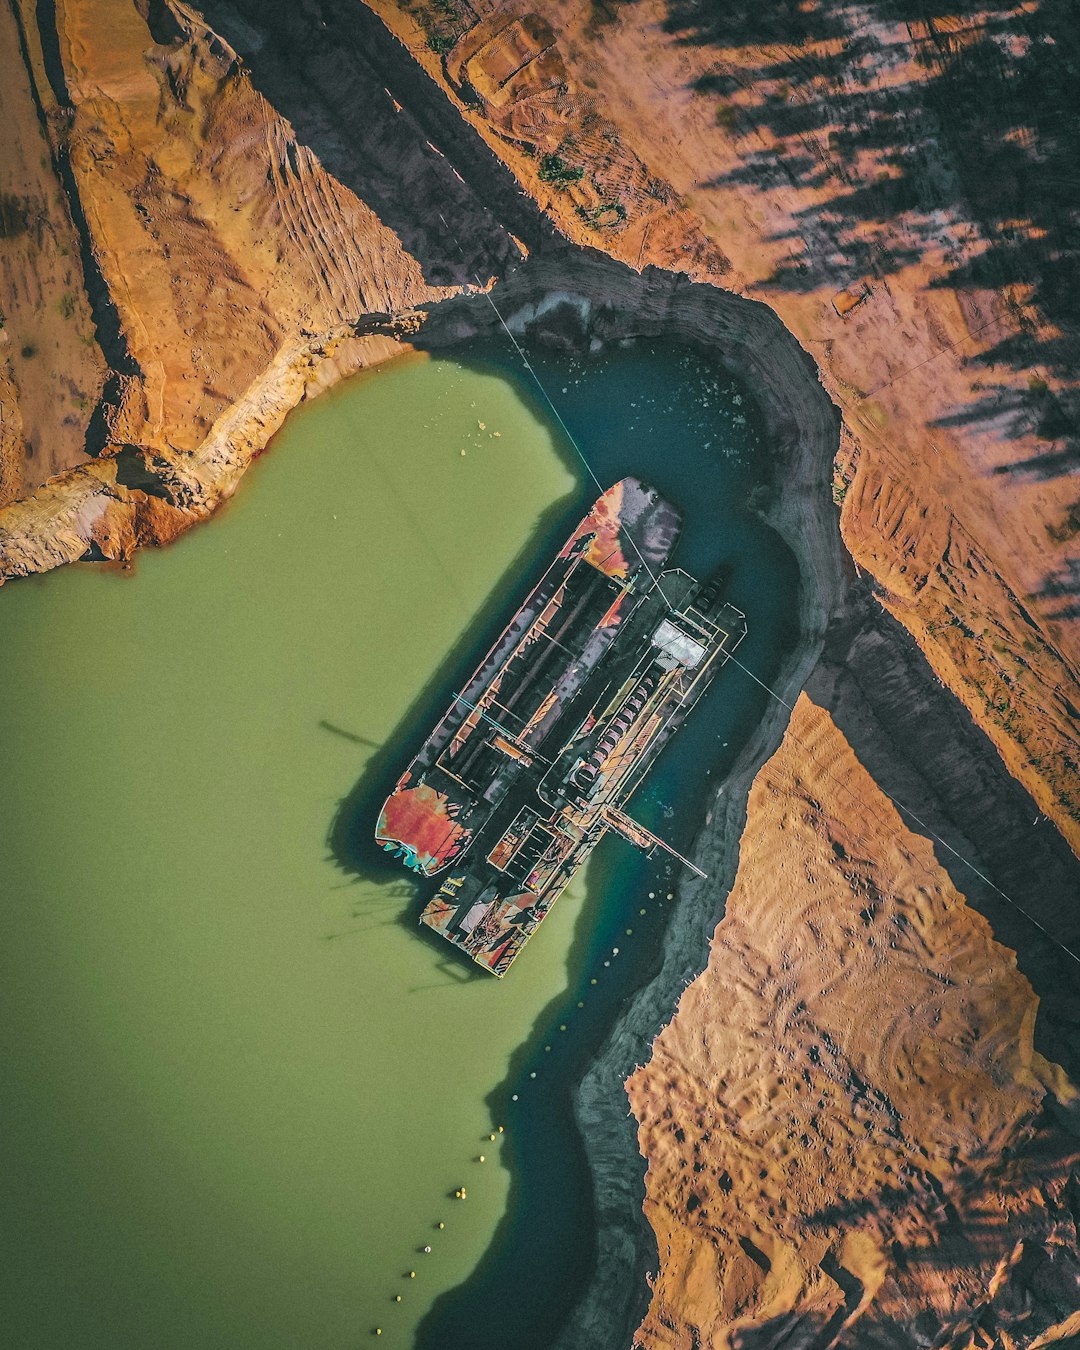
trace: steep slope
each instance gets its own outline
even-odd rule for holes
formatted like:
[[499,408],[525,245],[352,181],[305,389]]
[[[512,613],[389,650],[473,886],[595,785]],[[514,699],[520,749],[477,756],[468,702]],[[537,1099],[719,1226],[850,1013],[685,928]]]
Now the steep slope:
[[5,55],[5,78],[0,87],[0,114],[5,130],[5,152],[0,158],[0,507],[38,486],[53,474],[86,459],[91,420],[105,381],[106,365],[97,342],[77,236],[60,174],[67,124],[53,98],[28,4],[0,8],[0,49]]
[[[372,0],[372,5],[567,234],[633,264],[671,267],[766,301],[813,355],[832,398],[844,409],[847,438],[835,472],[845,540],[856,562],[880,582],[882,601],[914,634],[941,677],[955,689],[1038,804],[1080,849],[1076,708],[1080,708],[1080,612],[1072,602],[1076,565],[1076,313],[1058,289],[1075,268],[1075,201],[1061,184],[1073,126],[1068,73],[1076,29],[1059,5],[958,6],[963,18],[922,19],[920,9],[886,0],[860,7],[772,3],[715,7],[692,0],[614,0],[589,7],[559,3],[534,10],[523,0],[471,6],[422,0]],[[999,196],[985,190],[986,174],[1003,184]]]
[[[382,183],[402,219],[410,193],[402,169],[448,212],[483,214],[473,194],[420,138],[359,54],[336,65],[332,84],[343,101],[374,107],[345,134],[316,96],[296,100],[306,116],[306,142],[255,86],[252,73],[229,43],[186,6],[72,2],[35,11],[44,26],[26,39],[54,53],[50,75],[64,129],[63,150],[80,247],[100,286],[93,319],[111,367],[84,446],[74,456],[85,465],[0,514],[0,574],[18,575],[82,557],[123,558],[140,542],[162,542],[206,515],[234,489],[240,475],[290,408],[311,391],[394,349],[362,337],[379,325],[366,316],[399,311],[455,290],[462,259],[435,267],[440,282],[429,284],[420,260],[342,178]],[[488,269],[518,252],[507,233],[491,219],[470,233],[474,264]],[[46,421],[41,458],[54,470],[72,459]],[[18,462],[20,434],[6,435],[7,480],[31,487]],[[328,172],[311,142],[325,146],[339,173]],[[24,393],[18,403],[24,425],[35,404]],[[42,383],[32,397],[47,403],[49,387]]]
[[[755,779],[736,880],[705,971],[683,995],[674,1019],[656,1040],[650,1061],[627,1084],[648,1165],[646,1210],[659,1242],[660,1262],[649,1313],[637,1339],[642,1346],[1041,1345],[1061,1342],[1079,1329],[1080,1265],[1073,1197],[1080,1152],[1077,1091],[1031,1047],[1038,1002],[1010,952],[994,942],[987,922],[967,906],[927,839],[912,832],[866,771],[830,711],[802,695],[780,747]],[[1073,1118],[1072,1130],[1061,1128],[1054,1110]]]

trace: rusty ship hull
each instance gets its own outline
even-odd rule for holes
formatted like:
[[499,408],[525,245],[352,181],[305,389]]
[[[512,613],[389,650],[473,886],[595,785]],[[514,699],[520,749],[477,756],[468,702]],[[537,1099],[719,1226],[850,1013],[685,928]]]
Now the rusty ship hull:
[[611,828],[648,853],[666,846],[625,812],[626,802],[746,630],[743,614],[720,601],[716,584],[702,585],[680,570],[663,570],[678,539],[680,516],[656,491],[632,478],[617,483],[597,500],[433,730],[384,803],[376,830],[376,841],[425,878],[446,874],[420,919],[498,977],[504,974],[601,837]]

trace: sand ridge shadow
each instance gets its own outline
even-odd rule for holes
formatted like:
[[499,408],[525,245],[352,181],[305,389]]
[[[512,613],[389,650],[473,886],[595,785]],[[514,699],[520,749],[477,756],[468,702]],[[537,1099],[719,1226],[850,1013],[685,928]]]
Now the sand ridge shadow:
[[475,273],[496,274],[521,257],[510,231],[532,251],[556,236],[539,211],[520,194],[513,176],[375,14],[364,4],[267,5],[261,0],[206,0],[201,8],[209,23],[241,56],[256,88],[291,125],[299,141],[314,152],[328,172],[375,212],[381,222],[394,231],[430,285],[462,284]]
[[850,611],[830,630],[823,660],[806,685],[807,694],[827,710],[862,765],[901,808],[901,815],[913,833],[932,838],[938,863],[970,906],[989,920],[995,941],[1015,952],[1019,968],[1041,1000],[1033,1034],[1036,1049],[1075,1076],[1080,1070],[1075,1031],[1080,982],[1076,963],[1049,939],[1052,934],[1074,950],[1080,949],[1080,923],[1068,898],[1080,893],[1080,860],[1001,761],[993,745],[954,694],[939,682],[913,638],[876,603],[866,587],[853,593]]

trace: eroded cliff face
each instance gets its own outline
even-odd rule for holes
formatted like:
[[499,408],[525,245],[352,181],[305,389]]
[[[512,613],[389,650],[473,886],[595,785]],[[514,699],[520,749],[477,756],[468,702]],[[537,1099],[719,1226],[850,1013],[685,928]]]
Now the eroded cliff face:
[[109,369],[97,340],[78,237],[59,165],[67,125],[50,86],[32,6],[24,0],[0,11],[0,48],[3,52],[5,77],[0,88],[0,116],[5,130],[3,154],[0,158],[0,507],[41,485],[49,476],[87,459],[92,417]]
[[[88,271],[71,282],[79,306],[93,302],[94,329],[78,307],[71,324],[97,346],[96,386],[87,378],[86,440],[73,451],[56,400],[50,418],[33,410],[49,396],[49,384],[33,384],[27,361],[5,383],[5,482],[35,482],[17,462],[36,414],[35,440],[54,448],[23,463],[78,466],[0,516],[0,573],[17,576],[85,557],[128,558],[139,543],[162,543],[209,513],[226,497],[292,406],[343,374],[397,350],[392,343],[353,339],[378,327],[377,316],[453,292],[466,262],[489,270],[518,252],[510,239],[391,101],[359,52],[331,63],[329,86],[360,106],[377,98],[376,108],[344,129],[294,70],[291,88],[308,139],[257,89],[254,74],[225,39],[188,8],[74,0],[22,12],[23,43],[10,33],[8,61],[17,77],[40,79],[53,103],[23,117],[26,142],[53,128],[53,188],[65,181],[70,206],[62,246],[75,269],[81,252]],[[407,218],[413,192],[477,218],[464,259],[456,254],[430,285],[421,263],[396,231],[347,185],[361,177],[387,217]],[[46,243],[30,254],[25,231],[1,255],[13,276],[49,279]],[[78,366],[52,350],[35,369],[78,379]],[[267,48],[258,69],[270,87],[287,59]],[[336,162],[330,173],[311,142]]]
[[[629,1005],[576,1101],[597,1180],[602,1236],[596,1279],[561,1342],[570,1350],[626,1344],[654,1294],[638,1336],[643,1345],[1048,1344],[1074,1331],[1076,1153],[1073,1075],[1076,967],[1053,939],[1080,951],[1078,815],[1074,456],[1069,365],[1075,318],[1053,293],[1070,266],[1055,175],[1063,122],[1027,127],[986,113],[975,77],[1053,81],[1071,48],[1053,0],[932,17],[890,0],[859,7],[612,0],[587,6],[377,0],[368,8],[307,0],[271,13],[254,2],[20,1],[0,37],[26,82],[3,89],[20,145],[1,197],[0,298],[8,322],[0,367],[0,504],[0,579],[165,542],[222,503],[295,403],[408,343],[446,346],[497,323],[475,284],[488,284],[515,329],[581,346],[631,333],[672,334],[722,356],[759,391],[776,475],[768,513],[800,561],[801,635],[775,686],[779,699],[714,801],[701,803],[710,884],[682,888],[655,980]],[[965,89],[991,144],[1007,146],[1008,215],[967,169],[979,121],[947,122]],[[640,1222],[640,1171],[621,1081],[630,1077],[658,1252]],[[43,312],[57,314],[48,364],[21,352]]]

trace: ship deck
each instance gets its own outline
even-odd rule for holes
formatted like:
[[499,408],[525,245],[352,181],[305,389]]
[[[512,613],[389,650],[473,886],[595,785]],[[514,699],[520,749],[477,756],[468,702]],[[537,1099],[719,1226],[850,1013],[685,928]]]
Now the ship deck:
[[628,799],[746,630],[744,616],[718,600],[718,584],[702,585],[680,570],[658,571],[674,546],[679,516],[656,492],[629,478],[603,494],[531,592],[410,764],[383,808],[375,837],[423,876],[446,875],[420,918],[496,976],[504,974],[595,845],[610,828],[649,853],[667,846],[625,813]]
[[[673,575],[665,574],[658,590],[646,598],[606,659],[587,678],[556,724],[549,741],[561,749],[553,759],[537,756],[517,773],[459,865],[453,867],[422,915],[422,921],[465,950],[475,961],[498,975],[504,974],[599,840],[611,828],[649,854],[666,845],[624,812],[629,798],[746,629],[741,614],[730,608],[696,646],[697,666],[687,666],[655,643],[665,624],[691,643],[696,639],[670,620]],[[498,745],[499,733],[491,729],[491,754],[507,755]]]

